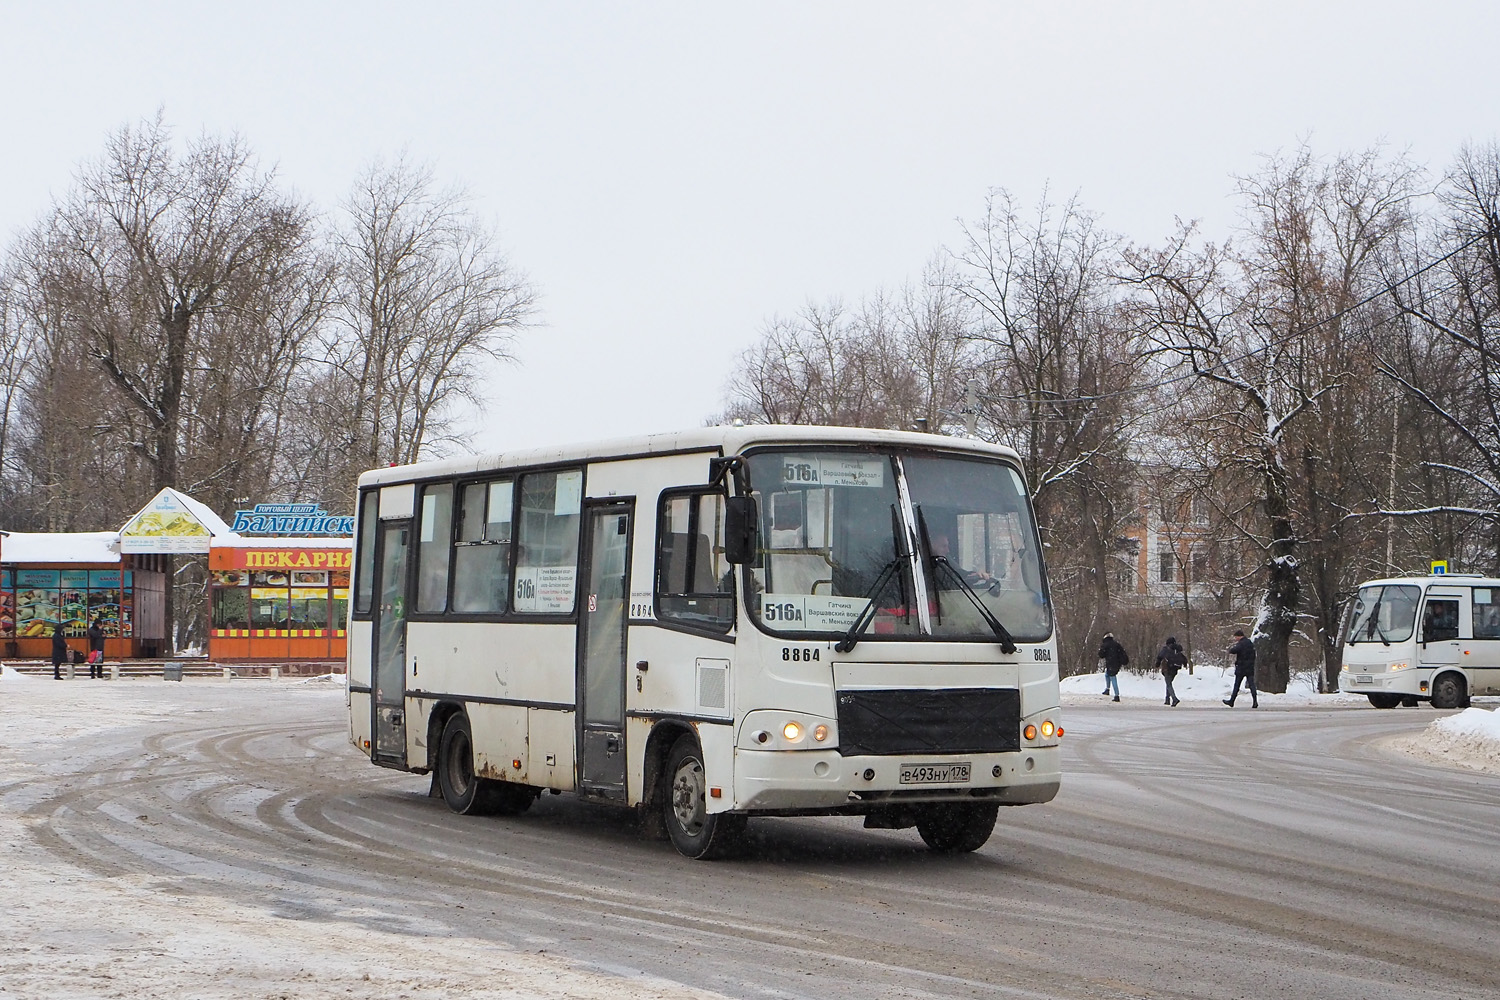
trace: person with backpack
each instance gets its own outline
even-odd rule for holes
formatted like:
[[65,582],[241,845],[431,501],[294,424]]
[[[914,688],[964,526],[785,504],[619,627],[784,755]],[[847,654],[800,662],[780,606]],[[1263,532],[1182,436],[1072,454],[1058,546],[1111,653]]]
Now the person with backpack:
[[1236,629],[1234,633],[1235,641],[1226,651],[1235,656],[1235,681],[1230,697],[1223,700],[1223,704],[1232,708],[1241,686],[1241,682],[1246,682],[1252,701],[1252,708],[1258,708],[1258,696],[1255,678],[1255,661],[1256,655],[1253,643],[1247,638],[1242,630]]
[[1173,681],[1178,672],[1187,662],[1184,651],[1173,636],[1169,636],[1156,657],[1155,664],[1164,677],[1166,688],[1164,705],[1176,708],[1180,701],[1173,690]]
[[1103,661],[1105,677],[1105,695],[1109,695],[1113,688],[1113,702],[1120,702],[1119,686],[1117,676],[1119,670],[1129,663],[1129,656],[1125,649],[1114,637],[1112,632],[1106,632],[1097,655]]

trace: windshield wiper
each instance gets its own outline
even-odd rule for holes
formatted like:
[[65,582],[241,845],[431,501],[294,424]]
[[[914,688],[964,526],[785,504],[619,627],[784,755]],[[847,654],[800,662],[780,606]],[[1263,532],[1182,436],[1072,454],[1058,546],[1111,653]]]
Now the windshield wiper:
[[[1378,619],[1383,599],[1377,599],[1367,619],[1365,631],[1367,640],[1377,635],[1385,646],[1392,645],[1383,630],[1378,627]],[[1356,644],[1358,640],[1351,637],[1350,644]],[[1358,629],[1356,628],[1353,635],[1357,635]]]
[[[951,563],[947,556],[933,554],[923,511],[918,505],[916,511],[923,549],[927,554],[933,568],[933,583],[937,582],[936,568],[945,568],[999,640],[1002,652],[1008,655],[1015,653],[1017,649],[1013,636],[988,608],[967,580],[963,572]],[[938,612],[941,617],[941,606],[939,602]],[[940,601],[935,590],[934,599]]]
[[[841,640],[833,646],[837,652],[846,653],[852,651],[864,630],[874,618],[876,611],[875,601],[887,586],[892,575],[898,572],[902,562],[910,559],[909,547],[905,543],[905,536],[900,527],[900,521],[896,506],[891,504],[893,537],[898,543],[898,550],[895,556],[883,566],[874,583],[864,596],[866,603]],[[903,584],[901,590],[903,607],[910,609]]]

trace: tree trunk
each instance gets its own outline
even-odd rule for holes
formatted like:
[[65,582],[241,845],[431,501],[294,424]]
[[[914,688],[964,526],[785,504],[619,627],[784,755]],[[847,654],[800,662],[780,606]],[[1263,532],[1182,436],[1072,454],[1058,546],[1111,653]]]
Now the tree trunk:
[[1295,628],[1300,597],[1299,569],[1295,553],[1296,544],[1287,501],[1286,478],[1276,454],[1265,454],[1266,486],[1265,501],[1271,535],[1267,568],[1267,581],[1261,609],[1251,634],[1256,647],[1256,682],[1259,689],[1267,693],[1285,693],[1290,679],[1289,646]]

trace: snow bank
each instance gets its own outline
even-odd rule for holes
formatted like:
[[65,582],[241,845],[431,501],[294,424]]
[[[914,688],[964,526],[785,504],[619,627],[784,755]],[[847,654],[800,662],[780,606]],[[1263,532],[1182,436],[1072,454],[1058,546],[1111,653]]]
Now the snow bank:
[[32,679],[5,664],[0,663],[0,681],[25,683],[31,681]]
[[1472,707],[1457,714],[1438,719],[1428,725],[1420,734],[1393,739],[1388,744],[1391,748],[1433,763],[1437,763],[1500,775],[1500,711]]
[[1457,736],[1475,736],[1500,743],[1500,709],[1490,710],[1471,707],[1455,715],[1436,720],[1429,728]]

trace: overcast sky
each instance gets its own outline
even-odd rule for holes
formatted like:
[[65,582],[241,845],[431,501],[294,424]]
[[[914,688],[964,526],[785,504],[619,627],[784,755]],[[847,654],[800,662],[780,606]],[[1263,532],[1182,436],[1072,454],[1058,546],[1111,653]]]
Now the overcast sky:
[[1160,241],[1180,215],[1223,235],[1235,221],[1231,176],[1255,171],[1259,155],[1310,140],[1327,153],[1385,141],[1440,173],[1462,144],[1498,138],[1500,3],[1456,3],[904,3],[607,4],[479,3],[37,4],[0,0],[0,231],[8,239],[66,190],[79,163],[100,155],[107,132],[163,111],[178,134],[240,132],[286,185],[331,211],[369,160],[407,150],[447,180],[467,185],[513,261],[540,291],[541,323],[518,343],[519,366],[497,373],[488,388],[492,403],[470,442],[483,451],[695,426],[720,408],[734,357],[755,341],[766,319],[839,294],[848,301],[911,280],[1001,185],[1032,205],[1049,184],[1055,199],[1076,195],[1111,228],[1138,242]]

